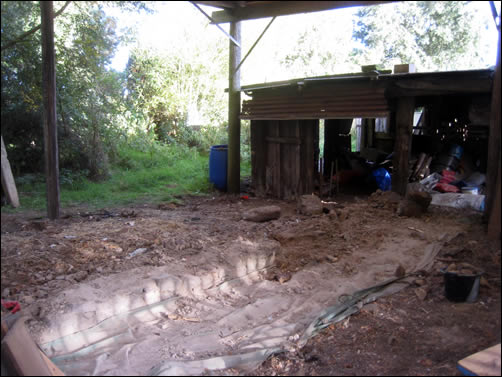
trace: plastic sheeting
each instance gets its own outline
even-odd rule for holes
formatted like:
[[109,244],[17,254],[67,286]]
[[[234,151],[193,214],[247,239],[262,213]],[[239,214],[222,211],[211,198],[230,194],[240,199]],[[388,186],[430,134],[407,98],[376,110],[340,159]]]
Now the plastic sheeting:
[[[299,348],[324,328],[357,312],[366,304],[386,295],[397,292],[410,283],[414,271],[429,270],[443,243],[453,236],[434,243],[423,241],[410,242],[410,248],[397,251],[394,259],[404,261],[410,273],[403,278],[390,278],[379,284],[376,278],[384,270],[389,278],[394,273],[388,267],[388,258],[369,260],[351,280],[334,275],[330,266],[320,265],[316,270],[300,270],[288,284],[280,285],[259,279],[249,280],[249,272],[219,283],[210,288],[201,290],[198,295],[180,294],[124,312],[112,315],[91,325],[42,344],[42,348],[65,373],[77,375],[197,375],[205,372],[229,368],[253,369],[273,354]],[[172,313],[188,305],[192,311],[184,317],[173,317]]]

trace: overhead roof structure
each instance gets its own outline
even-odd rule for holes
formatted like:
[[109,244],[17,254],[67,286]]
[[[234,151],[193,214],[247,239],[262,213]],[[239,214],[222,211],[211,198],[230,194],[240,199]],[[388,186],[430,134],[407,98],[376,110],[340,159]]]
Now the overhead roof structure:
[[215,23],[222,23],[242,21],[263,18],[321,11],[350,7],[374,5],[395,2],[393,1],[193,1],[196,3],[215,7],[223,9],[212,13],[212,18]]

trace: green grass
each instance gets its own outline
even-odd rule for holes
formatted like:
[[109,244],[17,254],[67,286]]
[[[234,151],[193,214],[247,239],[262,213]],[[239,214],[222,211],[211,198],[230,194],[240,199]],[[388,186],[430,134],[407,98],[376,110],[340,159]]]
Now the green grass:
[[[60,176],[60,193],[61,207],[66,208],[74,206],[85,206],[96,209],[142,203],[178,202],[183,195],[202,195],[212,192],[213,188],[209,181],[209,156],[198,152],[195,148],[190,149],[182,146],[175,146],[155,145],[146,152],[128,148],[121,148],[113,164],[110,179],[102,182],[93,182],[80,175],[63,170]],[[20,198],[21,206],[15,210],[8,206],[2,207],[2,212],[16,212],[29,209],[34,210],[46,210],[45,180],[43,175],[28,175],[16,179]],[[241,177],[250,176],[251,166],[250,160],[244,158],[241,164]]]

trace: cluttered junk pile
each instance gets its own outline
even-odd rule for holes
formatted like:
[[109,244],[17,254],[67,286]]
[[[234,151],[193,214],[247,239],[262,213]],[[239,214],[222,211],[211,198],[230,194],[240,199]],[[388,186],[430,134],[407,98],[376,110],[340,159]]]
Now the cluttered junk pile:
[[[484,212],[485,196],[485,182],[486,176],[472,160],[471,156],[464,152],[464,148],[458,144],[452,143],[444,146],[443,151],[435,154],[420,153],[410,159],[410,169],[408,182],[414,186],[414,190],[425,191],[431,195],[432,199],[430,204],[462,209],[471,209],[480,212]],[[347,153],[340,156],[340,164],[343,168],[332,176],[329,191],[323,190],[322,195],[328,196],[332,191],[331,184],[344,186],[351,183],[361,184],[373,191],[377,189],[384,191],[391,191],[393,153],[386,155],[382,152],[377,158],[367,159],[364,150],[360,153]]]
[[485,194],[484,196],[486,175],[475,170],[470,162],[467,158],[463,158],[463,149],[460,145],[454,144],[450,144],[448,148],[434,157],[425,153],[420,153],[414,164],[410,175],[409,182],[419,182],[432,196],[432,200],[431,204],[456,208],[471,209],[478,211],[484,211]]

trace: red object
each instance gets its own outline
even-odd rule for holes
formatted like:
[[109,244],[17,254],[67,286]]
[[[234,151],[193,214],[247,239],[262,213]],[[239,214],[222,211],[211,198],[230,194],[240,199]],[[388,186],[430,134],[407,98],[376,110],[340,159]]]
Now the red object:
[[[364,174],[354,170],[343,170],[338,173],[339,179],[339,184],[347,184],[354,180],[355,178],[360,177]],[[334,175],[333,176],[333,182],[337,182],[338,178],[336,174]]]
[[249,198],[249,196],[245,195],[241,196],[240,198],[244,200],[248,200]]
[[457,187],[456,186],[445,183],[438,183],[434,188],[434,190],[444,193],[456,193],[460,192],[460,189]]
[[12,314],[15,314],[16,312],[21,310],[21,306],[20,306],[19,302],[15,301],[3,301],[2,299],[1,303],[3,307],[10,311],[11,311]]
[[434,190],[444,193],[456,193],[461,192],[459,188],[455,186],[450,184],[450,183],[454,181],[456,173],[454,171],[444,170],[443,169],[442,174],[443,177],[439,182],[434,188]]

